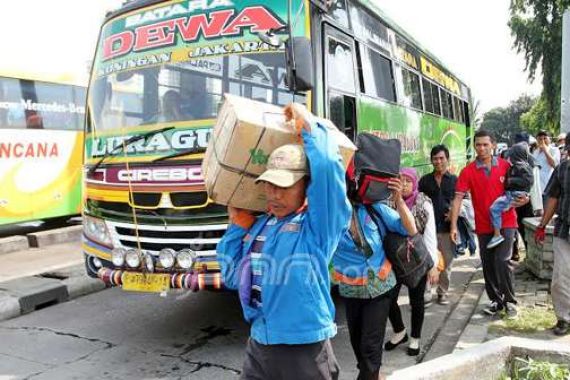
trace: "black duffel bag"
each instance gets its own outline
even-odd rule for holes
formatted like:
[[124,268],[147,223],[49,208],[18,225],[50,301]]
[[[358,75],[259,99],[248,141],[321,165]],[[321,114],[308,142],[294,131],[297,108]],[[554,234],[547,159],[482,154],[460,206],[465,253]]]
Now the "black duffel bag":
[[[390,262],[395,273],[397,280],[409,288],[413,288],[417,287],[420,281],[433,266],[434,262],[423,240],[423,236],[418,233],[412,237],[408,237],[395,233],[389,231],[385,228],[378,226],[380,231],[385,231],[383,238],[383,247],[387,258]],[[371,207],[367,207],[369,213],[374,221],[378,224],[378,218],[383,222],[382,217]]]
[[394,178],[399,176],[401,150],[401,144],[399,140],[395,139],[382,139],[372,134],[366,132],[358,134],[356,142],[357,150],[354,156],[354,175],[356,182],[358,194],[363,203],[368,204],[386,200],[390,196],[391,192],[388,188],[388,182],[390,178]]

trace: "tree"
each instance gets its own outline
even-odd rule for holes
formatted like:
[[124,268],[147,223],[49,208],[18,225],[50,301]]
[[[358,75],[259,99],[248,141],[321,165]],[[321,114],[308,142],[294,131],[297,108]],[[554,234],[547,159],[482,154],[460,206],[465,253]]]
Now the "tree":
[[522,115],[520,119],[520,123],[523,129],[530,133],[530,134],[535,135],[541,130],[548,130],[552,136],[557,133],[558,129],[547,120],[546,103],[544,97],[540,97],[534,106],[527,112]]
[[543,128],[553,131],[559,130],[560,118],[561,63],[562,27],[562,16],[566,8],[570,7],[570,0],[511,0],[509,26],[514,39],[514,46],[519,53],[524,53],[529,80],[534,81],[538,69],[542,67],[542,82],[543,86],[542,103],[535,111],[545,113],[539,118],[547,121]]
[[483,115],[483,119],[481,124],[481,128],[491,131],[495,136],[499,142],[505,142],[512,143],[514,139],[514,135],[518,132],[526,130],[521,123],[521,116],[530,111],[537,102],[537,99],[526,95],[521,95],[519,98],[513,101],[506,107],[498,107],[492,109]]

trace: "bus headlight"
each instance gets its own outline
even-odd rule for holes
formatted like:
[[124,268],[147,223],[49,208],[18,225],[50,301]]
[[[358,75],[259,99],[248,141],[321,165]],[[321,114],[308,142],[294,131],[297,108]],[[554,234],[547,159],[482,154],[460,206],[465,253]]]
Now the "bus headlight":
[[117,248],[112,250],[112,263],[117,267],[121,267],[124,265],[125,261],[126,250],[123,248]]
[[146,253],[145,255],[144,253],[144,263],[147,271],[150,272],[154,272],[154,261],[153,257],[150,253]]
[[127,251],[125,258],[127,265],[132,268],[137,268],[140,266],[141,260],[139,252],[135,249],[130,249],[132,250]]
[[87,238],[96,242],[102,245],[111,246],[112,243],[111,238],[105,223],[103,220],[86,215],[83,215],[83,231]]
[[179,251],[176,258],[177,263],[180,268],[185,269],[190,269],[194,264],[196,257],[196,252],[190,249],[184,249],[180,251]]
[[159,257],[159,262],[162,268],[166,269],[170,269],[174,265],[176,252],[173,249],[167,248],[160,250]]

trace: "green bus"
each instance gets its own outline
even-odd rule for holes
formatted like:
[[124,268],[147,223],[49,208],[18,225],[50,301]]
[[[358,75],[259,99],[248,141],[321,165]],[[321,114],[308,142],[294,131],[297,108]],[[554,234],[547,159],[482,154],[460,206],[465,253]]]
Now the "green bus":
[[401,140],[403,149],[402,164],[416,167],[422,172],[429,170],[429,152],[433,145],[444,142],[450,149],[455,170],[463,167],[468,160],[473,132],[470,114],[470,90],[438,60],[386,16],[370,0],[265,0],[178,0],[172,1],[134,0],[108,15],[101,30],[90,81],[86,111],[84,193],[84,229],[83,250],[88,274],[125,290],[162,292],[172,288],[203,289],[222,289],[215,249],[227,226],[226,208],[212,203],[205,191],[200,165],[224,92],[282,105],[295,101],[305,103],[313,113],[330,119],[351,138],[363,131]]

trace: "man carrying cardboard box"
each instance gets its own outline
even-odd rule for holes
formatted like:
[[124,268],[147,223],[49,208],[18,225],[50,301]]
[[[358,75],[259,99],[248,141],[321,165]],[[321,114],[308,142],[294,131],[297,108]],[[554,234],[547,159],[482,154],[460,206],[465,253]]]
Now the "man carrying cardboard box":
[[345,174],[340,157],[338,145],[328,129],[315,118],[302,106],[294,104],[285,111],[296,121],[303,145],[288,144],[277,149],[270,155],[266,171],[256,180],[263,183],[269,212],[257,218],[245,210],[228,207],[231,222],[226,233],[218,245],[217,252],[225,285],[238,290],[245,318],[252,325],[248,344],[241,379],[338,379],[339,368],[329,340],[336,332],[334,305],[331,298],[328,265],[339,241],[347,229],[351,211],[346,195]]

